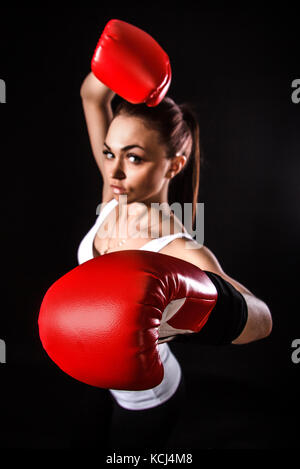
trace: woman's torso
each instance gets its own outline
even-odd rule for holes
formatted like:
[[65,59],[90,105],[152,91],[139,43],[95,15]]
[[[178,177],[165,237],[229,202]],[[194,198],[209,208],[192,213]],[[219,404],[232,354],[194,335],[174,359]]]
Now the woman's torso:
[[[165,211],[165,217],[159,219],[152,214],[143,212],[143,216],[140,216],[136,224],[134,217],[132,222],[128,222],[124,217],[119,220],[119,205],[117,200],[113,199],[104,205],[100,213],[103,212],[103,216],[99,222],[93,242],[93,256],[96,257],[100,255],[106,250],[109,244],[109,252],[132,249],[137,249],[161,251],[172,241],[178,237],[182,237],[182,233],[188,234],[182,224],[174,214]],[[124,223],[127,223],[129,235],[125,237],[125,243],[120,245],[119,243],[125,236],[119,236],[119,231]],[[112,230],[113,227],[113,239],[107,239],[107,230]],[[136,225],[139,230],[138,236],[132,237],[132,228],[137,234]]]
[[[162,382],[154,388],[148,390],[138,391],[109,390],[119,404],[123,407],[130,410],[140,410],[154,407],[167,401],[176,391],[181,379],[181,369],[179,363],[167,344],[166,343],[158,345],[160,357],[164,367],[164,377]],[[113,211],[118,205],[118,201],[112,199],[107,203],[102,205],[100,213],[94,225],[86,235],[81,242],[78,249],[78,262],[81,264],[89,260],[99,256],[101,252],[105,249],[107,240],[100,238],[96,235],[104,221],[109,221],[114,215]],[[155,252],[160,252],[174,240],[178,238],[183,238],[192,239],[183,226],[183,230],[168,235],[153,239],[144,237],[135,239],[130,239],[122,246],[117,246],[118,242],[117,238],[113,240],[115,245],[109,252],[132,249],[145,250]]]

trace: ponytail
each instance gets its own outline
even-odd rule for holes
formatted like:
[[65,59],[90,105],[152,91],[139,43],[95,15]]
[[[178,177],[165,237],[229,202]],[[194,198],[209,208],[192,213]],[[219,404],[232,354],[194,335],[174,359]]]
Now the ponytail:
[[181,109],[183,114],[183,118],[190,130],[192,137],[192,145],[190,157],[192,164],[192,192],[193,190],[192,199],[192,218],[193,230],[195,227],[195,222],[199,191],[200,181],[200,160],[201,156],[200,145],[200,130],[198,121],[195,113],[189,104],[183,104],[179,106]]

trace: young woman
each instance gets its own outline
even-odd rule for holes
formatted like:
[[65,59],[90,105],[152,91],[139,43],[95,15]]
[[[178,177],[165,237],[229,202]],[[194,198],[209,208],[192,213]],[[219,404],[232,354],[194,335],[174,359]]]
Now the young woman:
[[[149,226],[144,224],[142,237],[118,236],[119,232],[116,228],[119,217],[123,217],[121,225],[126,221],[129,228],[135,226],[138,218],[137,212],[120,211],[121,197],[126,196],[128,207],[142,203],[150,212],[151,204],[156,203],[169,205],[169,195],[171,187],[176,192],[176,181],[180,181],[180,189],[185,181],[192,191],[191,199],[180,202],[192,202],[194,217],[198,194],[200,171],[200,149],[198,124],[194,114],[186,105],[177,105],[171,98],[164,98],[158,106],[150,108],[143,104],[131,104],[123,99],[113,112],[112,103],[115,93],[90,73],[85,79],[81,88],[81,96],[92,150],[103,181],[101,212],[95,224],[81,242],[78,252],[78,259],[80,264],[92,258],[115,251],[130,249],[141,249],[158,252],[180,258],[218,276],[248,310],[241,328],[236,328],[236,335],[230,342],[234,344],[245,344],[268,336],[272,328],[272,319],[267,305],[236,280],[225,273],[215,255],[205,246],[198,244],[189,234],[181,222],[170,212],[172,220],[170,235],[163,236],[164,223],[160,221],[156,227],[157,237],[147,235]],[[185,391],[183,374],[179,364],[166,342],[159,346],[165,373],[162,383],[154,389],[145,391],[128,391],[104,390],[88,387],[81,420],[82,433],[74,436],[74,444],[84,446],[123,448],[164,448],[184,407]],[[105,224],[109,227],[105,237],[102,230]],[[220,338],[223,325],[220,323]],[[193,170],[191,177],[188,167]]]

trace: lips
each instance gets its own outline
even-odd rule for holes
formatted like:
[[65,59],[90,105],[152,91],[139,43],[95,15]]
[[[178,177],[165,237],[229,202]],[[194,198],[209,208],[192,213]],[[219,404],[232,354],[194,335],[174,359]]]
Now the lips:
[[121,186],[112,185],[110,186],[114,191],[116,193],[126,193],[126,192],[125,188]]

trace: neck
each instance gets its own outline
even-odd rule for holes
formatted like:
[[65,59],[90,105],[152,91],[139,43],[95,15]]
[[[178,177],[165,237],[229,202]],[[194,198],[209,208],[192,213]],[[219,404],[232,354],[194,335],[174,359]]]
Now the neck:
[[[145,199],[136,201],[126,204],[121,203],[119,198],[119,208],[117,211],[117,220],[118,225],[128,224],[134,226],[138,225],[142,233],[147,232],[149,235],[151,229],[151,233],[156,237],[162,236],[163,230],[170,230],[165,232],[168,234],[171,229],[171,233],[179,231],[182,231],[180,223],[175,223],[174,217],[170,210],[167,194],[168,186],[158,193],[151,196]],[[141,208],[140,204],[142,204],[144,208]],[[159,208],[156,206],[158,205],[162,206]],[[177,226],[175,231],[175,225]]]
[[158,193],[154,194],[147,198],[141,201],[140,202],[144,203],[147,207],[151,208],[151,204],[153,203],[160,204],[169,204],[168,199],[168,184],[165,184]]

